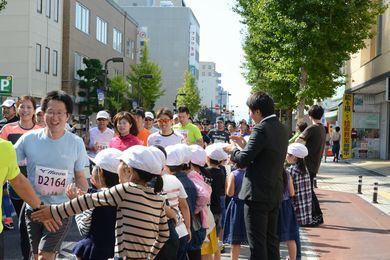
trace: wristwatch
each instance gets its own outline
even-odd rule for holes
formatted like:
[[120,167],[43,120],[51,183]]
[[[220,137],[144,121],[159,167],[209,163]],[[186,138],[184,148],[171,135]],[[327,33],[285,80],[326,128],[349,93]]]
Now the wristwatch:
[[[37,210],[40,210],[40,207],[36,208],[35,209],[34,207],[33,212],[39,211]],[[41,201],[40,206],[45,204]]]

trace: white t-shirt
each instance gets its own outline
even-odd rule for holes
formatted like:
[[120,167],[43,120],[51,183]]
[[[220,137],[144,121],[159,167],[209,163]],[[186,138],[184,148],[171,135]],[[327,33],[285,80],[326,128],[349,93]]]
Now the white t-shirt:
[[[103,132],[102,132],[96,127],[92,128],[89,132],[90,134],[90,138],[89,147],[93,146],[93,145],[97,144],[99,151],[108,148],[108,145],[111,140],[114,136],[114,131],[108,128]],[[96,153],[90,150],[88,150],[88,154],[89,156],[94,158],[96,155]]]
[[188,234],[186,227],[184,223],[184,219],[181,212],[179,208],[179,198],[185,199],[187,198],[187,194],[182,184],[174,175],[168,174],[162,174],[163,184],[163,195],[168,201],[169,205],[176,213],[177,219],[178,221],[176,227],[176,231],[179,237],[180,238]]
[[184,137],[180,134],[174,131],[169,135],[163,135],[159,132],[154,133],[148,136],[148,146],[155,145],[159,145],[165,148],[166,147],[170,145],[173,145],[185,142]]

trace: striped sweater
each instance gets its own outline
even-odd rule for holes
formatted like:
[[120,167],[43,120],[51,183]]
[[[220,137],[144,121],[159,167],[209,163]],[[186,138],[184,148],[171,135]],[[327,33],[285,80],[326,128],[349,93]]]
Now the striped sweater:
[[118,208],[117,212],[116,229],[115,255],[127,259],[154,259],[157,254],[169,237],[169,231],[164,209],[164,201],[162,197],[155,194],[152,188],[142,186],[131,183],[123,183],[115,186],[107,190],[96,193],[83,195],[63,204],[51,205],[50,208],[53,217],[57,219],[63,219],[82,212],[82,211],[100,206],[114,206]]

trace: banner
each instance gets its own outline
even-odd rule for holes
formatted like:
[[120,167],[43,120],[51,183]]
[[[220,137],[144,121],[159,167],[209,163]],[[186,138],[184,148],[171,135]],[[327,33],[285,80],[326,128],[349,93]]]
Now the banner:
[[341,146],[342,152],[342,158],[344,159],[351,158],[352,146],[352,140],[351,136],[352,128],[352,124],[353,102],[353,95],[351,94],[344,94],[343,98],[342,111],[342,124],[341,128],[342,132]]

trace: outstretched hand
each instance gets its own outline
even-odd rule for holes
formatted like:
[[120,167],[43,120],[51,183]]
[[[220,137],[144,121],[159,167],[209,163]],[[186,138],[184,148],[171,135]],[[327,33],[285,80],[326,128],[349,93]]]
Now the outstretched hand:
[[55,220],[52,215],[50,211],[50,206],[46,205],[41,205],[39,210],[34,212],[33,212],[31,216],[34,221],[38,221],[43,223],[46,229],[50,232],[54,232],[58,230],[59,230],[61,224],[63,223],[59,220]]
[[247,143],[245,139],[243,137],[239,136],[230,136],[230,138],[231,142],[232,142],[238,146],[243,149],[246,145]]

